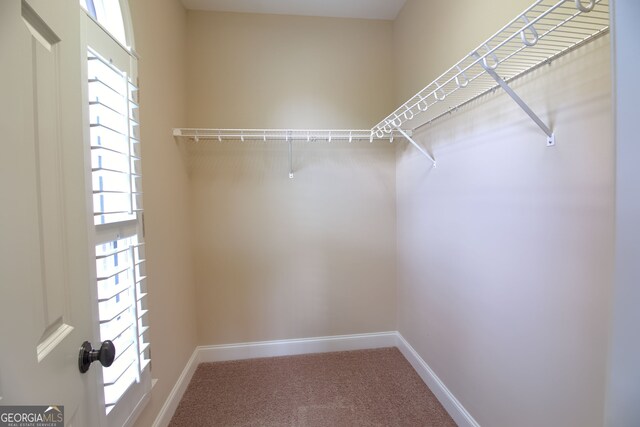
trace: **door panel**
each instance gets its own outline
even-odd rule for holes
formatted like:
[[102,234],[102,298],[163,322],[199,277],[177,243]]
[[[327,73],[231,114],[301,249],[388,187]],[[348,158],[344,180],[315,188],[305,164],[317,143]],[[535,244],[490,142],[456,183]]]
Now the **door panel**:
[[19,0],[3,0],[0,4],[0,55],[3,64],[0,82],[0,120],[3,138],[0,160],[0,225],[2,232],[0,243],[0,344],[0,391],[0,405],[64,405],[66,425],[88,426],[95,412],[91,407],[97,381],[95,368],[86,375],[79,374],[77,361],[79,345],[85,340],[91,340],[93,318],[89,290],[87,207],[82,143],[79,10],[77,1]]
[[28,4],[22,3],[22,17],[31,33],[30,51],[33,82],[33,136],[35,158],[36,186],[38,209],[38,225],[40,245],[39,257],[42,268],[42,280],[36,286],[40,288],[35,294],[34,302],[41,317],[40,325],[41,337],[37,347],[38,361],[42,360],[55,349],[73,329],[69,323],[68,293],[66,271],[63,199],[60,162],[61,142],[60,138],[59,119],[61,105],[58,69],[60,61],[60,38],[39,17]]

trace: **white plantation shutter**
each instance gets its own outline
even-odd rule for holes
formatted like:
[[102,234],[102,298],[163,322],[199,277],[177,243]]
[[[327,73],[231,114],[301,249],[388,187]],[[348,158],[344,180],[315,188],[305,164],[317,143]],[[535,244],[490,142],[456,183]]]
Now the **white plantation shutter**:
[[107,415],[120,406],[126,405],[134,385],[141,383],[143,375],[147,374],[150,361],[147,314],[147,291],[144,248],[142,232],[142,202],[140,145],[138,115],[138,88],[125,72],[120,70],[89,47],[87,55],[89,119],[89,141],[91,156],[91,180],[94,222],[96,229],[96,281],[100,339],[113,341],[116,351],[116,358],[111,366],[103,369],[103,390],[105,411]]
[[136,219],[135,214],[142,211],[139,126],[138,121],[137,87],[130,81],[125,73],[120,71],[90,50],[88,56],[90,124],[93,200],[95,224],[105,224]]
[[144,274],[144,245],[139,243],[136,235],[96,245],[98,296],[101,340],[112,340],[117,350],[116,357],[111,367],[103,369],[105,404],[107,413],[115,406],[131,384],[140,380],[140,375],[149,363],[148,350],[149,345],[145,340],[145,332],[149,329],[146,325],[146,278]]

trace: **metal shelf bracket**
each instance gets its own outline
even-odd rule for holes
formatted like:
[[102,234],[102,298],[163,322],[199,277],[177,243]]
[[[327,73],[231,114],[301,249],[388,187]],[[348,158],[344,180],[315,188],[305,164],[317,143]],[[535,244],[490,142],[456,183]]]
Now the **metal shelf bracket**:
[[291,132],[287,132],[286,140],[288,144],[288,149],[289,169],[289,179],[293,179],[294,175],[293,172],[293,158],[292,160],[293,150],[291,136]]
[[436,167],[436,162],[433,156],[432,156],[423,148],[415,141],[414,141],[412,137],[407,134],[404,130],[398,127],[397,130],[402,134],[404,138],[408,141],[416,148],[426,157],[432,161],[433,167]]
[[[515,92],[508,84],[505,80],[496,73],[495,68],[488,64],[486,60],[482,60],[481,65],[485,70],[518,105],[542,130],[547,136],[547,146],[555,146],[555,136],[552,131]],[[483,57],[476,51],[471,54],[471,56],[479,60]]]

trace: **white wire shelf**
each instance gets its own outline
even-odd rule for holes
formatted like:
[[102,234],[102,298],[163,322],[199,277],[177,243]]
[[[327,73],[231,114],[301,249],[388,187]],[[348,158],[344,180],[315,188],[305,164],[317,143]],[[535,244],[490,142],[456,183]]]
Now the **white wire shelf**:
[[403,138],[407,140],[436,166],[435,158],[412,139],[413,131],[450,113],[501,86],[547,136],[547,146],[555,145],[554,133],[507,84],[511,81],[544,64],[550,63],[557,58],[609,32],[609,0],[538,0],[491,37],[412,97],[370,130],[247,129],[217,129],[179,128],[172,130],[175,138],[194,142],[215,141],[276,141],[287,142],[289,147],[289,176],[293,178],[292,159],[292,142],[297,141],[337,141],[388,140],[392,142],[397,138]]
[[609,26],[609,0],[539,0],[510,22],[498,32],[412,97],[374,127],[372,131],[379,138],[399,128],[416,130],[420,126],[430,123],[454,111],[501,85],[548,135],[548,145],[553,145],[555,141],[552,132],[508,87],[506,83],[608,32]]
[[299,141],[312,143],[317,142],[328,142],[347,141],[351,143],[357,141],[367,141],[371,143],[375,140],[387,140],[392,143],[397,138],[405,138],[415,145],[425,155],[431,158],[429,154],[416,144],[411,138],[411,131],[405,131],[401,129],[397,129],[382,137],[377,136],[370,130],[320,130],[300,129],[296,130],[288,129],[212,129],[190,128],[175,128],[172,133],[176,139],[188,141],[192,143],[204,143],[231,141],[243,143],[248,141],[253,143],[270,141],[285,142],[288,146],[289,178],[293,178],[294,174],[293,163],[293,142]]
[[[320,130],[300,129],[296,130],[288,129],[212,129],[190,128],[175,128],[173,132],[174,137],[188,140],[193,142],[208,141],[238,141],[242,142],[247,141],[278,141],[282,142],[295,141],[320,142],[321,141],[331,142],[336,141],[371,141],[384,139],[393,142],[395,138],[403,138],[401,131],[396,130],[385,135],[378,136],[369,129],[363,130]],[[411,135],[410,131],[406,134]]]

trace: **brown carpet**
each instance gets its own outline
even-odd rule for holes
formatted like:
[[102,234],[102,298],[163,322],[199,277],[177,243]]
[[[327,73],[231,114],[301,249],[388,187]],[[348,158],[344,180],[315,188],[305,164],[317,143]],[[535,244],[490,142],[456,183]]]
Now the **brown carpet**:
[[397,348],[380,349],[305,355],[200,364],[197,369],[170,423],[170,427],[229,426],[302,426],[306,427],[399,426],[447,427],[456,425]]

